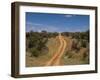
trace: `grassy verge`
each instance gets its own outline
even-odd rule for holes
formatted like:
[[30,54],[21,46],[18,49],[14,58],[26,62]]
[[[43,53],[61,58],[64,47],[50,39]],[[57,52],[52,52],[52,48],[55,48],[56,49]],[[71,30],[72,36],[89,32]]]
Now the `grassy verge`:
[[64,65],[78,65],[85,64],[89,64],[89,52],[88,48],[85,48],[81,47],[78,49],[73,49],[72,46],[73,45],[72,40],[74,40],[68,37],[65,37],[66,42],[67,44],[64,55],[63,56],[61,60],[61,63],[62,61]]
[[[31,53],[27,52],[26,53],[26,67],[33,67],[37,66],[35,67],[40,66],[45,66],[46,62],[51,59],[51,58],[55,52],[58,48],[59,44],[59,40],[58,37],[54,37],[56,38],[49,38],[47,44],[46,42],[46,46],[47,46],[49,51],[47,51],[49,52],[45,54],[37,57],[32,56],[34,57],[31,57]],[[43,52],[42,51],[42,53],[43,53]]]

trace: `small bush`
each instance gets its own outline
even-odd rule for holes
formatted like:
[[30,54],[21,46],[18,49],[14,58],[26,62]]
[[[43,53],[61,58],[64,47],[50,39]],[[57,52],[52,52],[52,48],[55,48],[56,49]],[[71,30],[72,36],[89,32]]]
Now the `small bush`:
[[66,56],[68,56],[68,58],[72,58],[73,55],[71,51],[67,51],[65,55]]
[[40,53],[37,49],[33,48],[30,49],[31,54],[32,58],[34,55],[34,57],[38,57]]

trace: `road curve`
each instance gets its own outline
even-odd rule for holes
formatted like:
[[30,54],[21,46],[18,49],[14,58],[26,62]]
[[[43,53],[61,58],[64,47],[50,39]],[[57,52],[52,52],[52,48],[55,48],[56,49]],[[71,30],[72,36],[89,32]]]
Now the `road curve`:
[[55,52],[53,56],[46,64],[46,66],[53,66],[60,65],[60,61],[62,56],[63,56],[65,48],[66,48],[66,42],[63,37],[64,36],[61,36],[60,32],[59,34],[58,38],[59,36],[60,45],[57,51],[56,50],[56,54]]

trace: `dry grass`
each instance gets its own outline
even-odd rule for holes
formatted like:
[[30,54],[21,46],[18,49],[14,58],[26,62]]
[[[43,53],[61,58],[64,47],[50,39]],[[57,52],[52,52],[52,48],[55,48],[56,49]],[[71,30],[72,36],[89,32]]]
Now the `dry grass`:
[[[75,51],[69,51],[71,52],[67,55],[63,57],[64,64],[67,65],[74,65],[87,64],[89,63],[88,59],[84,59],[84,53],[86,52],[86,48],[82,48],[78,53],[75,53]],[[87,57],[89,57],[88,55]]]
[[46,46],[49,48],[49,52],[47,54],[39,56],[40,57],[31,57],[29,52],[26,52],[26,67],[35,67],[36,65],[36,67],[40,66],[44,66],[49,59],[50,61],[50,59],[56,51],[57,50],[59,45],[59,41],[58,37],[54,38],[50,38],[47,43]]
[[53,54],[57,51],[60,44],[58,37],[54,38],[50,38],[47,44],[46,44],[49,49],[49,55],[52,56],[53,56]]
[[[67,44],[66,48],[65,53],[62,58],[61,61],[63,65],[78,65],[85,64],[89,64],[89,52],[87,50],[89,49],[85,48],[81,48],[79,51],[73,50],[71,50],[72,43],[72,39],[68,37],[65,37],[66,42]],[[86,55],[85,57],[84,59],[84,55]]]
[[[63,57],[61,59],[61,65],[76,65],[85,64],[89,64],[89,52],[87,50],[89,49],[85,48],[81,48],[79,49],[81,50],[77,51],[71,49],[72,45],[72,39],[69,37],[64,37],[65,40],[67,45],[65,50],[64,53]],[[26,67],[33,67],[37,66],[35,67],[41,66],[45,66],[45,65],[52,57],[56,52],[57,51],[60,44],[58,37],[54,38],[50,38],[47,43],[46,46],[47,46],[49,50],[47,54],[39,56],[40,57],[30,57],[30,53],[28,52],[26,52]],[[84,59],[84,54],[86,56]]]

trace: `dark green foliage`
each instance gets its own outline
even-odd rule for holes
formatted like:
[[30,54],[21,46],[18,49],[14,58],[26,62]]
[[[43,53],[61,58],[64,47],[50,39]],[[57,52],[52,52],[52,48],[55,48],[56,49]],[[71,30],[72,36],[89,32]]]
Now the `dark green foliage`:
[[37,49],[33,48],[30,48],[31,56],[38,57],[40,53]]
[[26,50],[30,52],[31,54],[31,56],[37,57],[44,53],[47,53],[48,51],[48,47],[47,49],[46,44],[48,40],[48,38],[55,37],[59,34],[55,32],[52,33],[44,31],[39,32],[35,32],[31,31],[29,32],[27,32],[26,35]]
[[88,30],[84,32],[63,32],[62,35],[69,37],[71,37],[73,39],[72,44],[72,49],[74,49],[78,50],[82,47],[86,48],[87,47],[89,46],[89,30]]
[[[62,35],[66,37],[70,37],[68,38],[70,39],[72,43],[71,44],[71,49],[66,52],[65,55],[64,60],[65,58],[66,64],[67,62],[70,58],[70,62],[71,60],[74,65],[75,62],[79,64],[79,63],[84,64],[89,64],[89,42],[90,44],[89,39],[89,29],[88,31],[82,32],[63,32]],[[76,60],[74,63],[74,58]]]
[[71,51],[70,51],[65,54],[69,57],[67,58],[72,58],[73,54],[72,55]]
[[81,44],[81,48],[82,47],[86,48],[88,43],[87,42],[86,40],[80,40]]
[[31,54],[31,56],[33,56],[37,57],[42,54],[42,52],[43,48],[48,49],[44,47],[46,47],[46,45],[45,45],[48,40],[47,32],[45,31],[40,32],[36,32],[30,31],[31,32],[27,32],[26,35],[26,50],[28,50]]
[[77,51],[78,47],[77,49],[78,41],[75,39],[73,39],[72,44],[72,49],[76,49]]
[[69,36],[75,39],[80,39],[87,40],[89,43],[89,30],[88,30],[84,32],[63,32],[62,35],[69,37]]
[[58,33],[56,32],[50,33],[52,32],[48,32],[48,38],[50,38],[58,36]]
[[70,36],[70,33],[68,32],[63,32],[62,35],[65,36]]
[[66,56],[69,58],[73,58],[73,56],[75,53],[75,51],[72,51],[70,50],[66,52],[65,55]]
[[[26,50],[30,52],[31,53],[33,54],[31,55],[37,57],[43,53],[47,53],[48,51],[48,47],[47,49],[46,44],[48,40],[48,39],[53,37],[54,39],[57,35],[58,36],[59,33],[57,32],[48,32],[44,30],[44,31],[39,32],[35,32],[31,31],[30,32],[26,32]],[[79,51],[81,47],[87,48],[88,46],[89,48],[89,29],[88,31],[82,32],[63,32],[60,34],[67,37],[71,37],[72,39],[72,50],[74,50]]]

